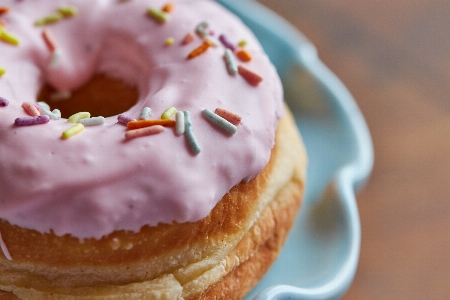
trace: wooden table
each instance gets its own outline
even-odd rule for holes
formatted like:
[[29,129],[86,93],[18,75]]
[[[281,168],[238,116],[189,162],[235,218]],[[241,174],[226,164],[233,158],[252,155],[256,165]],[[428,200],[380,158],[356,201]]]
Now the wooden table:
[[358,196],[358,202],[362,226],[362,240],[360,262],[354,282],[344,299],[450,299],[450,1],[377,0],[373,1],[347,0],[319,1],[315,0],[259,0],[283,16],[307,36],[316,46],[323,62],[341,79],[351,92],[364,114],[372,134],[375,151],[375,163],[372,176],[366,187]]

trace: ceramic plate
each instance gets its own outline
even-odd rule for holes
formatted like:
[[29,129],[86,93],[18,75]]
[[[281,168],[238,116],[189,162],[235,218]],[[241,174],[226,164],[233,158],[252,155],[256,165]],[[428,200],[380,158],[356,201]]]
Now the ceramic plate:
[[280,256],[263,279],[245,299],[338,299],[349,287],[356,271],[360,247],[360,221],[355,197],[355,193],[367,179],[372,168],[373,160],[373,148],[369,132],[364,119],[352,96],[340,81],[318,58],[316,49],[306,38],[283,19],[256,2],[249,0],[217,0],[237,15],[253,30],[278,70],[285,89],[285,99],[295,115],[297,124],[302,134],[309,157],[307,184],[305,199],[295,225]]

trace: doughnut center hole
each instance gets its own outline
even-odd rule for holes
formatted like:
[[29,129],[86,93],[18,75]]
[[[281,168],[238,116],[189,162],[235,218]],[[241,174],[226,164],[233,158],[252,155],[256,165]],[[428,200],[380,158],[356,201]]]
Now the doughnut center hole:
[[47,83],[42,87],[37,97],[38,101],[43,101],[50,105],[51,109],[60,109],[62,118],[68,118],[72,115],[79,112],[89,112],[92,117],[99,116],[108,117],[120,114],[126,111],[136,104],[138,100],[138,92],[136,87],[125,84],[122,80],[106,76],[102,74],[97,74],[83,86],[73,91],[67,92],[59,92]]

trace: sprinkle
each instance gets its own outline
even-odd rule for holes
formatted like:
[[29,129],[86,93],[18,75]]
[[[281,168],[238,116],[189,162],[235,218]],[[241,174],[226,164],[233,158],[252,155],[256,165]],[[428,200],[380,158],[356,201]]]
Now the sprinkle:
[[196,155],[201,152],[201,149],[195,136],[193,132],[192,124],[190,118],[190,112],[188,111],[184,111],[185,125],[185,130],[184,134],[185,136],[190,149],[194,155]]
[[7,107],[9,104],[9,102],[6,98],[0,97],[0,107]]
[[152,126],[138,129],[127,131],[125,134],[125,139],[129,140],[134,138],[146,136],[160,133],[161,132],[164,130],[164,127],[160,125],[154,125],[156,126]]
[[212,47],[218,47],[220,44],[219,40],[214,37],[210,35],[208,35],[204,37],[204,39],[210,42]]
[[139,118],[141,120],[145,120],[149,119],[152,112],[151,108],[149,107],[144,107],[141,111]]
[[252,60],[252,58],[250,54],[245,50],[243,49],[241,49],[236,52],[236,55],[240,60],[244,62],[248,62]]
[[45,109],[50,110],[50,106],[45,102],[41,101],[39,101],[35,104],[37,105],[41,108],[47,108]]
[[162,112],[161,119],[169,119],[176,114],[177,110],[175,107],[171,107],[167,108],[163,113]]
[[173,37],[169,37],[168,39],[167,37],[165,44],[169,46],[173,44],[174,44],[175,41]]
[[28,126],[32,125],[45,124],[49,122],[50,120],[49,116],[44,115],[42,116],[26,117],[16,118],[14,124],[17,126]]
[[128,125],[126,124],[131,121],[135,121],[137,120],[128,116],[126,116],[122,114],[121,114],[117,116],[118,123],[125,125]]
[[176,114],[176,126],[175,133],[178,135],[182,135],[185,131],[185,126],[184,113],[181,111],[177,111]]
[[175,121],[170,119],[155,119],[153,120],[143,120],[131,121],[127,123],[128,130],[129,129],[135,129],[158,125],[169,127],[174,127],[175,125]]
[[52,34],[49,29],[44,29],[42,32],[42,37],[49,51],[54,52],[58,46]]
[[1,40],[12,45],[16,45],[15,46],[19,45],[19,39],[15,36],[4,29],[3,26],[0,26],[0,40]]
[[12,261],[12,256],[11,256],[9,251],[1,235],[1,231],[0,233],[0,248],[2,251],[6,259],[9,259],[7,260]]
[[203,53],[212,45],[210,41],[206,40],[200,46],[196,48],[191,52],[189,54],[187,57],[187,59],[191,59],[196,57],[202,54]]
[[[52,52],[52,54],[50,58],[49,66],[51,69],[55,69],[58,67],[61,60],[62,54],[62,50],[59,48],[56,49],[56,50]],[[68,98],[71,96],[69,95],[70,96],[66,98]]]
[[226,65],[228,72],[230,75],[234,75],[237,74],[238,70],[238,69],[234,54],[233,53],[228,47],[225,51],[224,57],[225,59]]
[[170,13],[172,10],[173,12],[174,7],[175,7],[174,3],[170,2],[166,4],[165,4],[162,9],[163,12]]
[[1,66],[0,67],[0,77],[6,73],[6,68],[5,68]]
[[72,17],[78,14],[78,8],[76,6],[71,5],[67,6],[61,7],[57,11],[65,17]]
[[216,108],[214,112],[214,113],[228,121],[234,125],[239,125],[242,119],[242,117],[234,113],[229,111],[222,108]]
[[77,122],[82,124],[85,126],[90,126],[101,125],[105,123],[105,118],[101,116],[97,116],[99,117],[96,117],[80,119],[80,120]]
[[74,123],[74,124],[78,123],[79,119],[90,118],[90,113],[88,112],[79,112],[69,117],[67,121],[70,123]]
[[67,139],[79,133],[84,130],[84,125],[80,123],[77,123],[77,124],[64,131],[62,134],[62,138],[65,139]]
[[10,12],[10,8],[6,6],[0,6],[0,15],[5,14]]
[[204,37],[208,35],[208,31],[207,30],[209,26],[208,22],[204,21],[200,23],[196,26],[196,27],[195,31],[197,35],[203,38]]
[[238,46],[243,47],[245,47],[247,45],[247,41],[243,40],[242,39],[239,43],[238,41]]
[[203,116],[207,119],[212,123],[222,129],[228,133],[232,134],[236,133],[237,129],[237,127],[225,119],[219,116],[213,112],[205,108],[202,112]]
[[33,116],[40,116],[40,111],[36,107],[35,105],[28,102],[24,102],[23,104],[22,102],[22,107],[28,115]]
[[238,73],[250,84],[254,86],[257,86],[261,81],[262,83],[263,78],[259,75],[251,71],[240,65],[238,67]]
[[147,11],[148,15],[158,22],[163,23],[167,22],[169,20],[169,16],[164,11],[149,7]]
[[53,120],[59,120],[61,117],[61,112],[57,109],[53,109],[55,110],[51,111],[45,107],[41,107],[41,115],[45,115],[49,117]]
[[221,34],[219,37],[220,42],[227,48],[231,50],[233,53],[236,49],[236,46],[229,41],[225,35]]
[[59,12],[55,12],[55,13],[50,14],[39,19],[35,21],[34,25],[37,26],[42,26],[54,23],[59,21],[63,19],[64,15],[63,14]]
[[190,43],[194,40],[195,37],[193,33],[191,32],[189,32],[183,39],[181,43],[181,45],[186,45]]

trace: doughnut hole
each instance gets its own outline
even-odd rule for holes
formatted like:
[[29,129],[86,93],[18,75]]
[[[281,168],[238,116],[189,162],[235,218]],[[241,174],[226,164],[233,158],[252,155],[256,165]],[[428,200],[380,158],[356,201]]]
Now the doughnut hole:
[[120,114],[126,111],[136,104],[138,100],[138,91],[136,87],[128,85],[119,79],[106,76],[102,74],[97,74],[83,86],[69,93],[65,93],[57,92],[53,87],[48,84],[44,84],[37,97],[38,101],[43,101],[49,104],[52,109],[60,109],[62,118],[67,118],[76,113],[84,111],[89,113],[93,116],[99,116],[108,117]]

